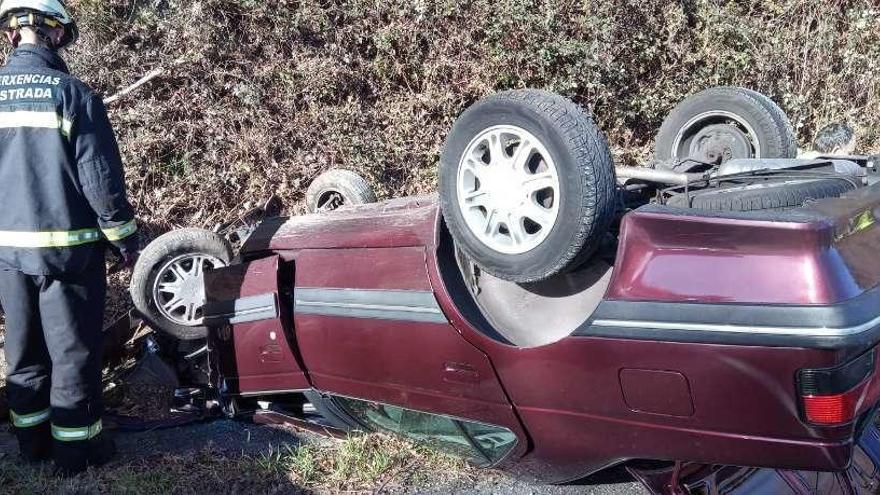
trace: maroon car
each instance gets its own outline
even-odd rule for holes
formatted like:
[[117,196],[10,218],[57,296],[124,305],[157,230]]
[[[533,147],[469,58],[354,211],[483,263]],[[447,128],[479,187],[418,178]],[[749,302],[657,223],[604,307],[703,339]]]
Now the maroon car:
[[177,321],[167,332],[184,341],[209,342],[210,384],[228,411],[236,412],[259,402],[262,409],[300,417],[314,408],[335,428],[390,431],[458,453],[480,466],[492,466],[547,483],[565,483],[623,464],[654,493],[876,493],[880,482],[880,435],[875,416],[880,397],[877,345],[880,341],[880,228],[876,228],[880,186],[871,186],[857,160],[797,161],[760,152],[788,123],[780,119],[765,133],[758,108],[742,117],[706,121],[705,128],[678,136],[717,160],[682,160],[643,172],[614,168],[604,139],[587,114],[566,99],[539,91],[514,91],[493,96],[472,106],[454,125],[440,163],[440,195],[343,208],[327,213],[264,221],[244,242],[237,260],[205,234],[188,231],[189,244],[148,250],[138,279],[149,302],[141,309],[150,320]]

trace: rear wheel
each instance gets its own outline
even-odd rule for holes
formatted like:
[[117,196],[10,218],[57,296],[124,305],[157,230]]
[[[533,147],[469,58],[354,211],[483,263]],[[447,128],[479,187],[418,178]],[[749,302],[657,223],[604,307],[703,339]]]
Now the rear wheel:
[[758,92],[736,87],[716,87],[701,92],[686,99],[672,111],[663,123],[656,140],[656,159],[663,160],[690,158],[717,165],[736,158],[795,158],[797,154],[797,143],[791,123],[783,111],[771,100]]
[[558,95],[538,90],[520,90],[500,93],[482,100],[463,113],[454,126],[445,144],[441,158],[440,189],[442,210],[452,235],[463,252],[484,270],[500,278],[520,283],[539,281],[576,267],[593,252],[613,219],[615,212],[615,173],[607,143],[590,117],[574,103]]

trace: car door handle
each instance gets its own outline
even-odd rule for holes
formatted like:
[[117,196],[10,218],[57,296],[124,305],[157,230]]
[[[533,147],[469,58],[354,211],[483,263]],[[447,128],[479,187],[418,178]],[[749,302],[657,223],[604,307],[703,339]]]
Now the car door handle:
[[444,381],[471,383],[479,382],[481,377],[475,366],[463,363],[446,362],[448,363],[444,363]]

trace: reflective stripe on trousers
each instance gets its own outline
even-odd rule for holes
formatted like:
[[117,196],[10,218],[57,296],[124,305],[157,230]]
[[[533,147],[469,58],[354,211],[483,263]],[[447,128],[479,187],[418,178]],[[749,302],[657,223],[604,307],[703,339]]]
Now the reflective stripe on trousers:
[[50,409],[45,410],[30,414],[19,414],[14,411],[10,411],[13,426],[17,428],[29,428],[41,425],[49,420],[50,416]]
[[53,438],[59,441],[66,442],[86,441],[94,438],[102,432],[103,428],[102,421],[98,420],[97,422],[90,426],[75,428],[60,427],[53,424],[52,427],[52,432]]

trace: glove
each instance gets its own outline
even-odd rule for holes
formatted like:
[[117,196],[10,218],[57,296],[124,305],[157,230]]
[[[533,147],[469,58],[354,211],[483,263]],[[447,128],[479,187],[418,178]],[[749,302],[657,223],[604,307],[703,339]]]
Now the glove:
[[136,264],[139,257],[140,252],[127,252],[122,255],[122,261],[121,265],[124,270],[129,270],[133,269]]
[[139,257],[139,252],[133,251],[135,252],[128,252],[120,253],[117,261],[110,267],[109,274],[115,274],[124,271],[128,271],[133,269]]

